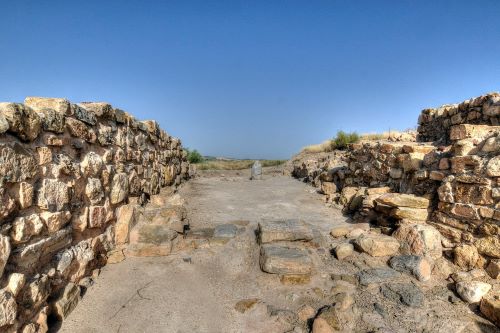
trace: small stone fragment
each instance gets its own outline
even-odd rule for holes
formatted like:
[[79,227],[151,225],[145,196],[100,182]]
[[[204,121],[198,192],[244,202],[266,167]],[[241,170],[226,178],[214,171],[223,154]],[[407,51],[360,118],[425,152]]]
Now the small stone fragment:
[[253,299],[247,299],[241,300],[236,303],[234,307],[236,311],[241,312],[239,313],[244,313],[250,309],[256,304],[257,304],[260,300],[256,298],[251,298]]

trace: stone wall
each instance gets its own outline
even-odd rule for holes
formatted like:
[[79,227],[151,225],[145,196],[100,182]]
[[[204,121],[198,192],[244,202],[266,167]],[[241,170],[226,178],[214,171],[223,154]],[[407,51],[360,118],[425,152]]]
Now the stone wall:
[[470,99],[458,104],[454,104],[444,105],[440,107],[423,110],[418,120],[418,140],[423,142],[428,141],[434,141],[443,144],[449,144],[450,130],[453,125],[466,124],[478,124],[495,126],[500,125],[500,93],[491,93],[479,97]]
[[47,328],[47,317],[61,318],[71,311],[76,304],[88,276],[95,274],[95,270],[106,263],[108,253],[114,246],[114,229],[118,208],[127,203],[144,203],[163,187],[175,187],[188,177],[189,166],[179,140],[171,137],[153,121],[139,121],[125,112],[106,103],[88,103],[74,104],[64,99],[27,97],[24,103],[0,103],[0,332],[44,332]]

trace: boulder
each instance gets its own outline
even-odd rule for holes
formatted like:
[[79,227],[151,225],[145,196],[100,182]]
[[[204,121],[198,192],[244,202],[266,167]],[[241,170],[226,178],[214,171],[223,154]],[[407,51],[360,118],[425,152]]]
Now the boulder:
[[261,244],[279,241],[308,241],[313,239],[313,235],[311,229],[301,220],[291,219],[289,220],[272,221],[264,222],[259,222],[258,227],[259,240]]
[[467,271],[475,268],[480,258],[477,248],[473,245],[465,244],[461,244],[454,248],[454,263],[461,268],[467,270]]
[[491,278],[496,279],[498,279],[500,276],[500,259],[492,259],[489,263],[486,269],[487,273],[489,274]]
[[412,208],[427,209],[429,206],[429,199],[409,194],[393,193],[386,193],[388,194],[383,194],[374,200],[378,203],[389,206],[394,207],[405,207]]
[[360,250],[367,253],[372,256],[376,257],[383,256],[389,256],[393,255],[399,251],[400,245],[397,239],[392,237],[380,234],[363,234],[354,241],[355,246]]
[[480,254],[481,254],[495,258],[500,258],[500,241],[499,236],[495,235],[493,236],[489,236],[481,238],[475,240],[474,244]]
[[338,260],[342,260],[352,255],[354,251],[354,247],[352,244],[348,243],[344,243],[337,245],[335,248],[335,254]]
[[18,295],[21,290],[24,286],[26,281],[26,278],[24,274],[20,273],[14,273],[10,274],[8,279],[6,288],[14,297]]
[[311,273],[312,269],[312,261],[305,249],[267,244],[261,246],[260,257],[260,266],[263,271],[268,273],[284,275],[307,275]]
[[488,283],[477,281],[462,281],[457,283],[456,284],[456,290],[459,295],[465,302],[472,303],[476,303],[480,302],[484,295],[488,293],[492,286]]
[[420,281],[427,281],[431,278],[432,266],[428,259],[425,258],[425,257],[413,255],[402,255],[400,256],[396,256],[390,259],[389,263],[391,267],[395,270],[399,272],[403,272],[414,276]]
[[440,258],[442,255],[441,235],[437,229],[429,225],[423,224],[402,224],[392,235],[401,242],[401,247],[400,249],[402,254],[410,254],[428,256],[434,259]]
[[67,318],[67,317],[74,309],[78,303],[80,296],[80,290],[79,286],[74,284],[70,282],[65,287],[62,292],[60,296],[55,302],[53,306],[54,311],[53,311],[59,320],[63,320]]
[[30,108],[22,104],[14,103],[0,103],[0,113],[2,113],[9,125],[9,131],[16,134],[21,140],[31,142],[37,138],[41,130],[41,120],[37,113]]

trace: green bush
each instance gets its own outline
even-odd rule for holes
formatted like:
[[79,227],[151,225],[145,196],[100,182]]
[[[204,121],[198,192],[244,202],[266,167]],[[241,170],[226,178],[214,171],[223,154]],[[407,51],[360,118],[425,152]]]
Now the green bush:
[[195,164],[203,162],[204,160],[203,156],[195,149],[195,150],[184,149],[187,151],[187,158],[189,162]]
[[354,143],[358,142],[360,138],[358,134],[355,132],[347,133],[343,131],[338,131],[336,136],[333,140],[336,149],[342,150],[347,148],[348,144]]

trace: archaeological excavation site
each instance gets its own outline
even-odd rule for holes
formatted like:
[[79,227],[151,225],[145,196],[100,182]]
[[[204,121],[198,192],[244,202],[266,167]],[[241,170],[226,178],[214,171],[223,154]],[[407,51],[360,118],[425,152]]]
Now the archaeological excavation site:
[[188,153],[179,140],[166,133],[176,127],[175,119],[163,130],[155,120],[140,121],[131,114],[104,102],[72,102],[63,98],[27,97],[23,103],[0,102],[0,332],[12,333],[79,332],[164,332],[189,333],[264,332],[268,333],[397,332],[500,332],[500,93],[490,93],[458,103],[421,110],[417,129],[380,138],[364,138],[330,151],[299,153],[282,165],[267,166],[256,161],[251,168],[236,170],[202,170],[187,160]]

